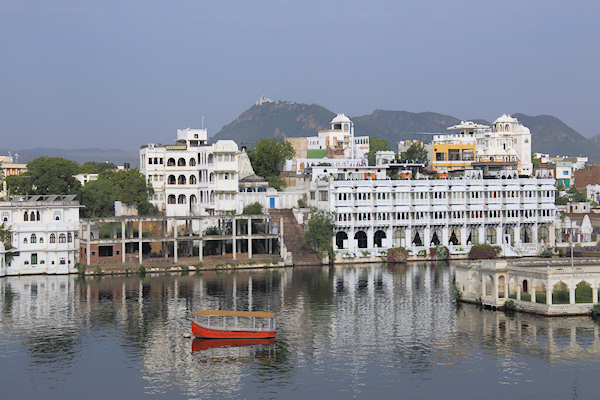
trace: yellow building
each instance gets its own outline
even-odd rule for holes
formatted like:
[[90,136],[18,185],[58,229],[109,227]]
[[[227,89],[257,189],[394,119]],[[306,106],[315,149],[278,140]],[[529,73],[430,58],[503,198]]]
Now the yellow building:
[[446,128],[451,131],[458,131],[458,133],[454,133],[435,135],[432,142],[432,166],[435,171],[446,171],[472,169],[471,163],[475,161],[476,145],[476,132],[490,127],[486,126],[464,121],[460,124]]

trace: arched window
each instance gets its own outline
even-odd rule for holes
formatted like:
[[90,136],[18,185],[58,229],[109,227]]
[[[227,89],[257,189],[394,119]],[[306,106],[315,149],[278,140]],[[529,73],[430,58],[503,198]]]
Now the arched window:
[[184,158],[179,158],[177,164],[177,166],[186,166],[186,162]]
[[28,213],[26,212],[24,212],[24,216],[23,217],[24,221],[28,221],[29,220]]
[[521,236],[520,234],[521,243],[531,243],[532,241],[532,233],[531,228],[525,226],[521,228]]
[[453,229],[451,229],[450,232],[449,243],[455,245],[460,245],[461,243],[460,230],[455,228]]
[[37,241],[36,234],[31,234],[30,239],[30,243],[36,243]]
[[191,175],[189,180],[189,184],[196,184],[197,182],[196,176],[195,175]]
[[175,162],[174,158],[169,158],[167,164],[167,166],[175,166]]
[[185,204],[186,202],[186,196],[182,194],[181,193],[178,197],[178,204]]
[[59,236],[59,243],[66,243],[66,235],[63,233],[62,232]]
[[538,242],[541,242],[548,243],[549,239],[549,230],[547,226],[541,225],[538,229]]
[[442,237],[443,237],[442,234],[441,230],[437,228],[436,228],[432,230],[431,244],[435,246],[436,246],[440,245]]
[[357,232],[356,233],[354,239],[358,241],[358,248],[367,248],[367,236],[365,232],[363,231],[359,231]]
[[39,243],[42,244],[44,243],[44,241],[43,237],[40,237],[39,239]]
[[400,247],[400,246],[404,247],[405,233],[403,230],[396,230],[393,235],[393,247]]
[[375,246],[380,247],[382,247],[383,239],[387,238],[386,237],[385,231],[379,230],[375,232],[374,237],[374,242]]
[[56,236],[53,232],[52,234],[51,232],[49,242],[52,243],[56,243]]
[[175,195],[172,194],[168,196],[168,204],[176,204],[176,199]]
[[189,165],[192,166],[196,166],[196,162],[195,158],[191,158],[189,162]]
[[417,246],[422,246],[423,244],[423,231],[419,229],[415,229],[414,231],[412,243],[413,244]]
[[190,204],[194,205],[197,204],[197,199],[196,195],[191,195],[190,198]]
[[184,175],[180,175],[178,178],[178,184],[186,184],[186,177]]
[[27,238],[24,238],[23,241],[24,244],[28,243],[28,242]]
[[485,231],[485,239],[487,244],[492,244],[490,245],[496,244],[496,229],[492,227],[488,227]]
[[507,243],[510,244],[514,243],[515,239],[514,230],[512,227],[508,226],[504,228],[504,232],[503,243]]
[[344,240],[348,240],[348,236],[346,232],[341,231],[336,234],[336,245],[338,249],[344,249]]
[[174,175],[169,175],[168,180],[168,184],[174,184],[176,183],[176,179]]
[[475,227],[469,229],[469,235],[467,239],[467,244],[479,244],[479,229]]
[[38,211],[37,210],[36,215],[37,221],[40,221],[41,220],[40,216],[40,212]]
[[30,221],[35,221],[36,219],[35,213],[32,211],[30,214]]
[[67,236],[67,242],[71,243],[73,240],[72,233],[68,233]]

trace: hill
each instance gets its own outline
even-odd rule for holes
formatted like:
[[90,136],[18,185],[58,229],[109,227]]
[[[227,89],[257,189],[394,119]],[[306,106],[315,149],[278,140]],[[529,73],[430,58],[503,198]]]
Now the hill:
[[[82,164],[88,161],[105,162],[105,161],[114,163],[121,166],[125,163],[129,163],[131,167],[138,167],[139,151],[137,150],[97,149],[68,149],[70,150],[51,148],[36,148],[34,149],[12,151],[13,156],[18,153],[18,163],[25,164],[38,157],[60,157],[78,162]],[[0,154],[8,154],[8,149],[0,149]]]
[[294,137],[315,136],[317,131],[328,128],[331,120],[336,114],[323,107],[315,104],[311,105],[291,102],[267,102],[260,105],[255,105],[243,113],[211,138],[211,142],[223,139],[230,139],[236,141],[240,146],[251,145],[260,138],[283,137]]
[[534,152],[547,153],[551,156],[561,155],[574,156],[585,156],[589,157],[590,161],[600,161],[600,149],[596,144],[596,142],[584,137],[557,118],[549,115],[531,116],[518,113],[511,115],[518,119],[520,123],[529,128],[532,135],[532,147]]
[[[271,102],[252,106],[210,139],[214,141],[222,139],[233,139],[240,145],[252,145],[257,139],[281,136],[287,137],[316,136],[318,130],[328,128],[331,120],[336,114],[317,104],[310,105],[290,102]],[[360,116],[350,117],[354,123],[356,136],[378,136],[387,140],[393,149],[397,149],[395,143],[400,140],[417,139],[428,142],[432,139],[432,135],[423,135],[423,133],[447,133],[447,127],[460,123],[460,119],[451,116],[430,112],[415,113],[411,112],[382,110],[378,109],[371,114]],[[532,148],[534,152],[548,153],[552,156],[559,155],[575,156],[579,155],[588,156],[591,161],[600,161],[600,138],[587,139],[555,117],[547,115],[533,116],[517,113],[513,115],[532,132]],[[475,122],[490,125],[491,123],[482,119],[471,119]]]

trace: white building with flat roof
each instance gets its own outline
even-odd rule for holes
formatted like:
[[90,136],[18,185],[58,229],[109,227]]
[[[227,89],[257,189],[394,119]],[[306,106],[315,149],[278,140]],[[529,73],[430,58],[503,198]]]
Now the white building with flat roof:
[[348,179],[347,175],[332,175],[325,179],[315,179],[311,183],[310,205],[335,214],[335,229],[334,248],[340,257],[353,257],[362,253],[377,254],[393,247],[406,247],[414,254],[438,245],[448,246],[453,253],[467,253],[472,244],[502,245],[506,255],[538,255],[543,246],[554,243],[554,223],[556,211],[554,178],[519,178],[517,171],[507,171],[493,178],[484,177],[482,170],[465,171],[465,177],[445,179],[390,180],[374,171],[371,179]]
[[154,193],[149,201],[170,216],[203,215],[213,215],[236,210],[239,176],[238,158],[240,153],[236,143],[230,140],[222,140],[212,144],[208,144],[206,129],[187,129],[177,130],[177,139],[175,145],[160,145],[150,144],[142,146],[140,150],[140,172],[145,175],[148,183],[152,185]]
[[16,196],[10,201],[0,202],[0,218],[4,228],[10,230],[12,249],[4,250],[13,253],[0,268],[0,275],[55,274],[65,274],[77,272],[75,265],[78,247],[76,243],[79,226],[79,214],[80,204],[74,200],[75,195],[64,196]]

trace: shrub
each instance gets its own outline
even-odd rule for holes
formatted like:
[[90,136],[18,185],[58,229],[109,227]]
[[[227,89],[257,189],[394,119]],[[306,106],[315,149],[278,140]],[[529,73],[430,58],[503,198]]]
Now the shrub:
[[490,245],[484,244],[480,244],[476,245],[473,245],[467,257],[472,260],[481,259],[496,259],[498,252],[497,254],[496,248]]
[[86,268],[87,268],[86,265],[80,264],[81,263],[76,263],[76,269],[78,272],[78,273],[82,275],[85,274]]
[[551,248],[547,247],[540,253],[540,257],[543,258],[552,258],[553,254],[553,252]]
[[505,309],[509,311],[515,311],[516,309],[516,305],[514,301],[512,300],[506,300],[504,304]]
[[592,307],[591,312],[591,316],[593,319],[600,320],[600,304],[596,304]]
[[304,199],[303,198],[299,198],[297,203],[299,208],[307,208],[307,205]]
[[141,264],[138,268],[139,273],[143,275],[146,273],[146,267],[142,265]]
[[418,251],[417,255],[420,256],[426,256],[427,253],[426,250],[421,250],[419,251]]
[[450,255],[449,250],[447,247],[443,246],[437,246],[429,249],[429,252],[431,259],[436,260],[448,260]]
[[398,247],[396,248],[390,248],[387,253],[387,261],[390,262],[396,262],[403,263],[407,261],[408,253],[406,249],[402,247]]

